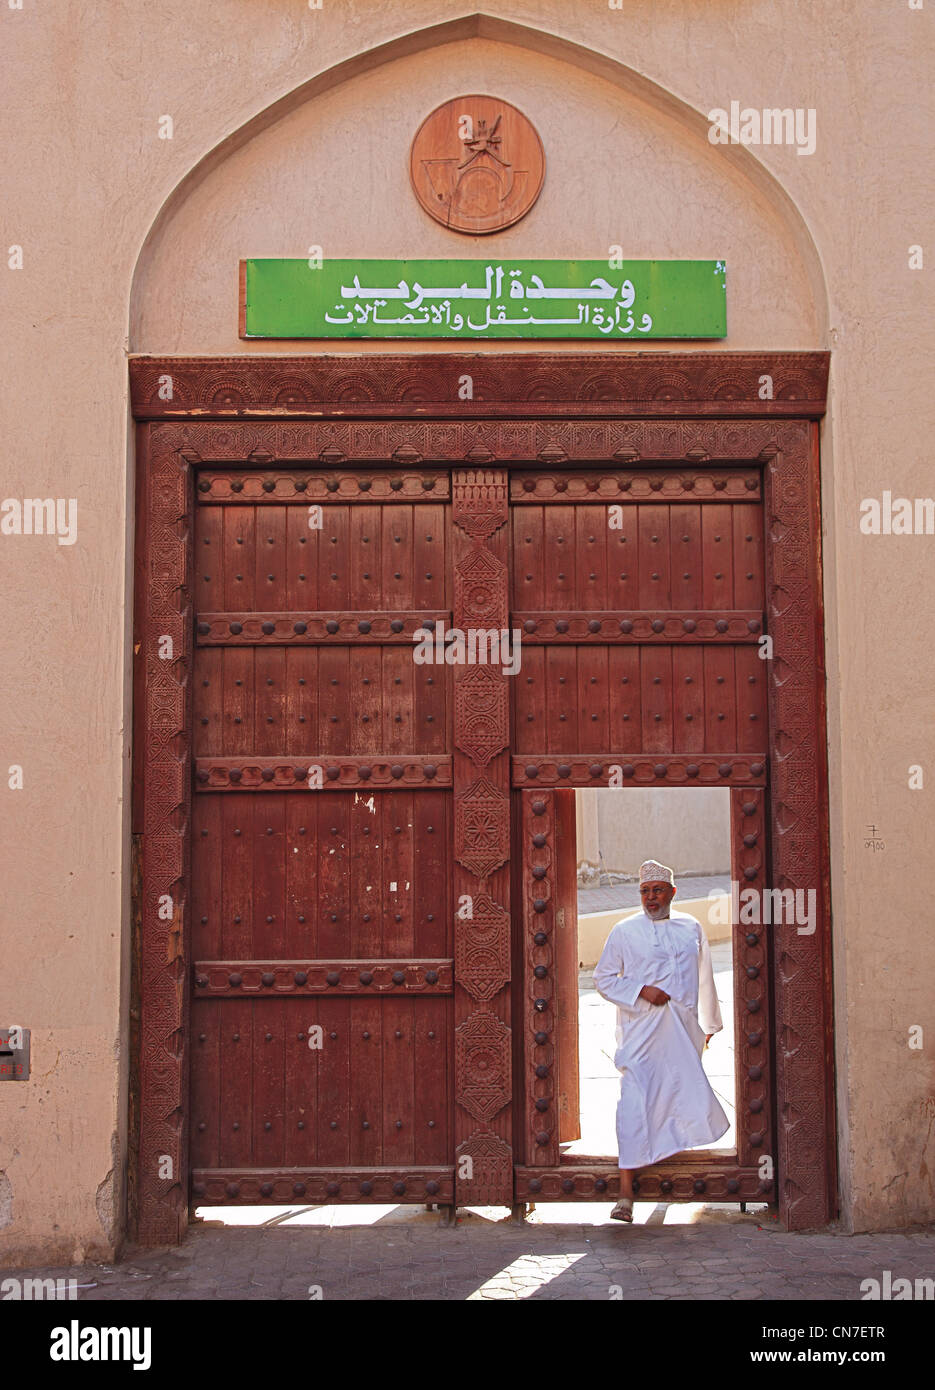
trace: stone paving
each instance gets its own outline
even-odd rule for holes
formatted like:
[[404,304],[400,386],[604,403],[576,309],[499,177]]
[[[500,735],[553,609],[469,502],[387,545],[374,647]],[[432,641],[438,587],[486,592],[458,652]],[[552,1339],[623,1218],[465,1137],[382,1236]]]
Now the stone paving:
[[179,1249],[131,1254],[119,1264],[18,1271],[17,1277],[76,1278],[79,1301],[156,1300],[463,1300],[860,1300],[862,1279],[931,1278],[935,1273],[935,1226],[888,1234],[850,1236],[839,1233],[787,1234],[764,1207],[742,1215],[735,1207],[637,1204],[632,1227],[608,1221],[609,1205],[542,1205],[521,1224],[501,1210],[462,1210],[455,1225],[441,1226],[438,1215],[415,1208],[248,1209],[235,1214],[256,1224],[238,1227],[213,1220],[195,1224]]

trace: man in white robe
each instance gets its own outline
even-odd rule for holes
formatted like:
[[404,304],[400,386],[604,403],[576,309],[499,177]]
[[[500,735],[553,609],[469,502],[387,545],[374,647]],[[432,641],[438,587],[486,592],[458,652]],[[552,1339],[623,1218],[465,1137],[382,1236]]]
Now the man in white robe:
[[730,1124],[705,1075],[700,1057],[711,1036],[723,1027],[714,982],[710,950],[703,927],[693,916],[669,910],[676,891],[672,869],[650,859],[640,866],[641,911],[614,924],[594,973],[594,985],[603,998],[617,1005],[615,1065],[622,1075],[617,1117],[621,1197],[611,1214],[614,1219],[632,1221],[634,1171],[689,1148],[712,1143],[726,1132]]

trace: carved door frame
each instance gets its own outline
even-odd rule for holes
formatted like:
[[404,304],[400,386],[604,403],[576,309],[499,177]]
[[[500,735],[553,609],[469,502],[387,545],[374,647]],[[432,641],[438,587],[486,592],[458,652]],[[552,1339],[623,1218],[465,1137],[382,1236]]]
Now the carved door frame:
[[[556,994],[553,905],[558,899],[556,839],[559,786],[550,778],[551,785],[519,792],[516,896],[522,903],[522,956],[515,983],[518,1047],[522,1056],[514,1145],[525,1156],[516,1164],[516,1201],[616,1200],[620,1192],[616,1162],[561,1154],[556,1084],[561,1041],[553,1014]],[[731,933],[735,972],[734,1004],[736,1132],[735,1151],[693,1149],[642,1169],[633,1183],[641,1198],[664,1201],[777,1202],[777,1173],[770,1014],[774,963],[767,926],[733,922]],[[626,786],[725,786],[730,792],[731,879],[760,893],[769,883],[766,769],[756,755],[733,758],[729,768],[711,755],[649,755],[635,759],[628,768]],[[771,1159],[766,1171],[760,1167],[764,1155]]]
[[[462,562],[497,569],[497,533],[506,518],[506,474],[511,466],[627,469],[683,462],[697,470],[732,463],[762,464],[765,495],[767,625],[775,647],[769,674],[770,883],[780,888],[817,888],[818,920],[815,936],[799,937],[793,927],[774,930],[772,942],[779,1215],[790,1230],[823,1225],[836,1214],[836,1192],[818,428],[826,404],[828,353],[531,353],[205,358],[133,358],[130,365],[131,401],[138,427],[137,538],[135,618],[134,807],[137,1038],[132,1094],[131,1217],[140,1243],[159,1244],[181,1240],[188,1214],[188,932],[191,765],[191,544],[194,466],[205,460],[253,466],[451,467],[456,472],[453,508]],[[513,1194],[508,1059],[516,1085],[518,1048],[509,1049],[509,986],[503,983],[501,1006],[459,986],[456,1136],[460,1153],[471,1155],[476,1180],[456,1189],[458,1200],[522,1200],[523,1167]],[[467,810],[492,813],[498,865],[459,862],[460,892],[482,889],[488,874],[503,875],[510,837],[509,787],[602,785],[603,768],[582,765],[560,780],[558,768],[540,766],[534,777],[502,747],[483,762],[495,730],[480,742],[468,731],[476,714],[468,688],[458,701],[453,734],[456,841]],[[508,882],[483,929],[492,960],[509,960]],[[676,782],[687,774],[686,759],[652,755],[650,776]],[[493,1058],[508,1075],[497,1096],[485,1097],[483,1077]],[[749,767],[746,785],[765,786],[767,769]],[[735,768],[711,772],[717,783],[736,787]],[[172,637],[174,660],[159,659],[159,638]],[[472,601],[465,586],[459,610],[466,617]],[[472,380],[472,400],[461,399],[465,376]],[[471,946],[468,923],[455,952]],[[174,904],[170,921],[159,908],[168,898]],[[761,400],[763,378],[771,383],[772,397]]]

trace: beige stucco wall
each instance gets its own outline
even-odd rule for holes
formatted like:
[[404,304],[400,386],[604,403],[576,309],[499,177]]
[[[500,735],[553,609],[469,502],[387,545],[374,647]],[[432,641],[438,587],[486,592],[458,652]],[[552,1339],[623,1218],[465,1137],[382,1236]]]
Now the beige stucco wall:
[[[840,1126],[844,1220],[860,1229],[933,1216],[933,1045],[910,1052],[906,1034],[917,1023],[931,1040],[935,935],[915,913],[913,887],[934,856],[930,790],[908,790],[908,765],[931,766],[932,604],[927,600],[933,538],[860,536],[858,500],[882,491],[926,496],[933,406],[925,372],[932,348],[929,271],[909,272],[906,252],[932,225],[935,197],[928,179],[933,16],[895,1],[888,6],[630,0],[621,12],[602,3],[496,0],[481,22],[423,32],[463,14],[463,0],[412,0],[393,6],[334,0],[311,12],[297,0],[31,5],[2,12],[0,58],[5,99],[3,393],[3,496],[78,498],[78,543],[60,548],[51,537],[0,537],[0,662],[5,673],[0,858],[4,895],[0,1021],[33,1027],[33,1079],[0,1088],[0,1258],[10,1261],[109,1254],[120,1234],[126,1107],[129,700],[129,582],[132,546],[125,351],[270,351],[236,339],[236,259],[243,254],[299,254],[312,242],[341,255],[465,255],[467,244],[419,214],[406,184],[404,151],[419,120],[438,101],[467,90],[489,90],[516,102],[536,121],[548,150],[547,186],[532,215],[482,248],[550,256],[595,255],[619,240],[633,256],[726,256],[730,337],[716,348],[832,347],[832,397],[822,441]],[[818,151],[708,146],[704,112],[730,102],[816,108]],[[882,854],[863,849],[864,825],[874,821],[887,843]],[[7,789],[8,765],[23,765],[24,790]],[[263,116],[277,100],[292,108],[277,126]],[[23,246],[23,270],[6,269],[8,246]],[[176,123],[172,141],[157,138],[163,114]]]
[[588,864],[604,871],[635,875],[643,861],[651,858],[670,866],[677,876],[731,872],[730,795],[726,788],[649,788],[576,790],[577,861],[579,869]]

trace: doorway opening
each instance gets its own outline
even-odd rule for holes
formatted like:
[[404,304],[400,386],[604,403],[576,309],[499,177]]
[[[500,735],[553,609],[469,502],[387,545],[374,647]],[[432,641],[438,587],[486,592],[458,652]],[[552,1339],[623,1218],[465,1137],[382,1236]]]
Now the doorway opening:
[[577,1055],[577,1067],[564,1065],[560,1114],[560,1149],[562,1157],[616,1157],[616,1110],[621,1077],[614,1063],[617,1010],[595,988],[593,972],[609,933],[617,922],[640,912],[639,869],[650,858],[673,868],[677,891],[670,910],[698,919],[707,937],[723,1027],[704,1051],[702,1062],[709,1082],[731,1125],[725,1134],[706,1149],[726,1155],[736,1155],[736,1080],[734,1034],[734,955],[730,909],[732,846],[730,792],[727,788],[649,788],[578,789],[575,793],[575,885],[577,957],[577,1026],[565,1032]]

